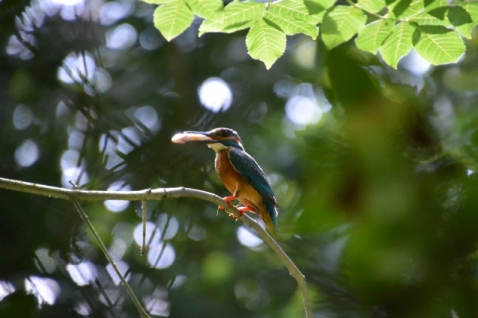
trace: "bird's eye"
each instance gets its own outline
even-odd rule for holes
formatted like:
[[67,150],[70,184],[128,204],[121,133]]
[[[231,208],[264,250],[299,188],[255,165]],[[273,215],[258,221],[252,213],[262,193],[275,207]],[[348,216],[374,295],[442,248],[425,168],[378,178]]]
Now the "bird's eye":
[[226,137],[230,136],[230,131],[226,130],[222,130],[220,133],[220,134],[222,137]]

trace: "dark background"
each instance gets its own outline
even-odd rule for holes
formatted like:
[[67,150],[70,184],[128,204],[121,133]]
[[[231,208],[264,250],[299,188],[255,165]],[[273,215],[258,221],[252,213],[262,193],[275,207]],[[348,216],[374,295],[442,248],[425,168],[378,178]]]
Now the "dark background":
[[[86,189],[138,189],[183,186],[206,190],[224,196],[228,194],[214,173],[212,151],[201,145],[172,145],[170,136],[182,130],[205,130],[222,126],[233,128],[241,135],[246,150],[260,163],[270,180],[281,208],[278,221],[280,244],[307,277],[316,317],[478,317],[478,179],[477,175],[478,133],[478,36],[467,42],[467,53],[458,64],[433,67],[408,56],[396,71],[382,64],[378,57],[358,51],[352,41],[328,52],[321,42],[298,36],[289,38],[285,55],[269,70],[246,54],[245,33],[196,35],[200,20],[169,44],[152,25],[153,6],[127,0],[108,2],[101,1],[51,2],[4,0],[0,2],[0,177],[67,187],[69,179]],[[102,201],[81,203],[109,249],[127,271],[131,287],[153,315],[176,317],[303,317],[303,308],[297,285],[274,254],[241,225],[209,203],[193,199],[170,199],[148,204],[148,227],[157,229],[148,256],[141,257],[132,233],[141,221],[138,203],[124,204],[121,212],[112,213]],[[123,287],[116,285],[107,269],[107,261],[70,202],[0,189],[0,317],[133,317],[139,315]],[[219,110],[208,109],[198,96],[198,88],[211,77],[221,78],[233,94],[230,106],[218,101]],[[209,98],[222,96],[218,88]]]

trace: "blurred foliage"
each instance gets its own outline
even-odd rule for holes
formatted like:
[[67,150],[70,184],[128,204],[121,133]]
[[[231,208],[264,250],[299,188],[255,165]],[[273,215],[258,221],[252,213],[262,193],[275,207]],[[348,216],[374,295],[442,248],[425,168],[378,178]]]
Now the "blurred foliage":
[[[258,161],[268,175],[280,206],[278,223],[280,244],[307,277],[316,317],[478,317],[478,195],[477,159],[478,43],[476,30],[467,42],[467,53],[458,63],[435,67],[413,60],[413,54],[402,60],[395,71],[374,55],[358,50],[351,41],[327,51],[323,44],[300,36],[289,37],[285,55],[269,71],[246,55],[245,33],[197,35],[199,19],[183,34],[168,44],[152,26],[153,5],[130,1],[78,1],[71,5],[47,2],[4,0],[0,2],[0,176],[55,186],[67,186],[70,179],[86,189],[136,189],[185,186],[227,195],[213,168],[214,152],[201,145],[175,145],[169,139],[177,131],[227,126],[238,131],[248,152]],[[300,317],[304,314],[296,283],[273,253],[253,234],[211,204],[193,199],[172,199],[148,203],[148,226],[157,230],[150,240],[148,255],[142,257],[135,239],[141,220],[140,204],[119,202],[83,202],[83,206],[114,256],[126,268],[131,286],[153,315],[176,317]],[[108,271],[107,263],[71,203],[0,189],[0,317],[73,317],[77,316],[114,317],[139,316],[130,299]],[[210,78],[229,87],[233,98],[215,108],[199,97],[202,86]],[[211,96],[218,97],[222,92],[217,87]]]

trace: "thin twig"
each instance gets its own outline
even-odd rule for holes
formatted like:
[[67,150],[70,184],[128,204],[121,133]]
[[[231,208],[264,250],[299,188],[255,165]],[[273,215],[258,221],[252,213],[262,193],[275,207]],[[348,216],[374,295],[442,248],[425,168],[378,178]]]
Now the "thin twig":
[[97,232],[85,211],[84,211],[76,198],[72,197],[71,200],[75,206],[81,218],[85,222],[92,233],[100,248],[112,266],[114,270],[120,279],[125,288],[132,300],[140,314],[144,318],[149,318],[149,315],[135,295],[133,291],[127,282],[123,275],[119,270],[115,262],[109,253],[106,247]]
[[302,293],[306,317],[312,318],[312,311],[305,276],[301,273],[297,267],[272,237],[256,222],[251,218],[243,213],[242,217],[236,208],[228,206],[227,202],[217,195],[204,191],[182,187],[174,188],[167,188],[149,189],[137,191],[120,192],[110,191],[94,191],[74,189],[68,189],[48,186],[4,178],[0,178],[0,188],[63,199],[70,200],[126,200],[133,201],[160,200],[168,198],[190,197],[205,200],[224,207],[227,212],[237,217],[248,226],[254,229],[265,243],[274,251],[284,265],[286,266],[290,273],[296,280]]
[[140,254],[141,256],[145,254],[146,250],[146,222],[147,206],[147,202],[148,201],[145,200],[141,201],[142,213],[142,224],[143,228],[142,230],[143,234],[142,241],[142,245],[140,249]]

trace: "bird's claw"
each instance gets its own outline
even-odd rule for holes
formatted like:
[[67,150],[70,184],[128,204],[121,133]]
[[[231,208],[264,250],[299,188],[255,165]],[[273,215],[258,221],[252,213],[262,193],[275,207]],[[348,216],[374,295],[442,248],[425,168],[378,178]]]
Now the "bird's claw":
[[245,207],[240,207],[236,208],[238,211],[239,212],[239,216],[237,216],[233,214],[231,214],[231,217],[236,220],[241,217],[242,217],[245,212],[250,212],[255,213],[255,212],[251,207],[243,206]]
[[[246,212],[251,212],[256,213],[256,212],[253,208],[246,206],[242,206],[244,207],[236,207],[239,213],[239,216],[233,215],[235,214],[230,214],[232,218],[236,220],[241,217]],[[237,197],[235,196],[228,196],[224,198],[223,199],[228,203],[229,207],[235,206],[231,203],[236,200],[237,200]],[[219,206],[220,211],[221,210],[225,210],[225,207],[221,206]]]
[[[224,197],[223,200],[227,202],[228,206],[231,207],[233,206],[232,202],[238,199],[237,198],[236,196],[226,196],[228,197]],[[221,206],[219,206],[220,211],[221,210],[225,210],[225,207]]]

